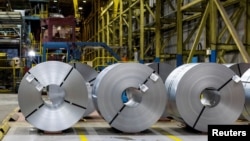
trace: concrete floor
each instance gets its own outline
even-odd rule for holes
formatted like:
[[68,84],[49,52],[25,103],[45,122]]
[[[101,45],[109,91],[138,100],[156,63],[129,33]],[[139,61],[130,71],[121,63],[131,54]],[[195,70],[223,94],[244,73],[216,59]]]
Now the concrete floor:
[[82,120],[69,129],[65,131],[58,133],[46,133],[37,129],[25,121],[22,115],[18,110],[17,94],[0,94],[0,117],[3,125],[7,122],[8,130],[5,132],[3,132],[2,141],[59,141],[97,141],[128,141],[132,140],[137,141],[207,141],[207,134],[198,133],[190,130],[182,126],[182,124],[175,121],[167,120],[160,120],[146,131],[140,133],[130,134],[120,132],[115,130],[108,125],[96,112],[92,113],[89,117]]

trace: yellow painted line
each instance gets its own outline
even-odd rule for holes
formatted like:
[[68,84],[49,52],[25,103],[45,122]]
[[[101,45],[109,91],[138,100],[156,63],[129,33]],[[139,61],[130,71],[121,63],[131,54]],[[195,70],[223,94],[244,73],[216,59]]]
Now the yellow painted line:
[[0,127],[0,128],[3,132],[4,134],[8,134],[7,133],[10,128],[9,124],[6,122],[2,123],[2,125]]
[[87,137],[86,136],[83,131],[79,130],[78,130],[75,132],[79,135],[80,141],[88,141]]
[[161,130],[163,131],[158,131],[160,134],[161,132],[161,134],[166,136],[174,141],[182,141],[182,139],[172,134],[165,130]]
[[4,136],[4,135],[0,130],[0,140],[2,140]]
[[87,137],[84,135],[79,135],[81,141],[88,141]]
[[176,136],[169,134],[165,136],[167,136],[167,137],[175,141],[182,141],[182,139],[181,139]]

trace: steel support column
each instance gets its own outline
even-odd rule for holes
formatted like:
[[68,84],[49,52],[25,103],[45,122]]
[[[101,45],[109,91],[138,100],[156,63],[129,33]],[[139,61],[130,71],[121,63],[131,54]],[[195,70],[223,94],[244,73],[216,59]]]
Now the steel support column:
[[227,14],[220,1],[214,0],[215,5],[216,3],[217,8],[219,11],[225,23],[228,28],[228,29],[240,52],[245,63],[249,63],[250,61],[249,55],[248,55],[246,50],[244,46],[239,38],[235,28],[234,27],[229,18]]
[[210,60],[208,61],[212,62],[216,62],[217,55],[216,54],[216,50],[217,46],[216,48],[217,40],[217,25],[218,21],[217,16],[217,11],[216,6],[213,1],[215,0],[211,0],[209,1],[210,9],[210,21],[209,19],[210,27],[210,35],[209,33],[210,39],[210,44],[209,42],[211,50]]
[[[133,57],[132,51],[133,53],[132,49],[133,51],[132,44],[132,10],[130,7],[128,10],[128,40],[127,38],[128,44],[128,59],[131,60],[132,60],[132,55]],[[130,0],[128,2],[130,6],[132,3],[132,1]]]
[[140,0],[140,54],[139,61],[140,63],[144,63],[144,0]]
[[160,57],[161,41],[161,23],[160,19],[161,15],[161,0],[156,0],[156,7],[155,22],[155,42],[156,48],[155,46],[156,51],[154,52],[156,52],[155,57],[155,62],[160,62]]
[[109,11],[107,11],[106,14],[106,44],[109,45],[110,43],[110,35],[109,28],[110,28],[109,25],[110,27],[109,23],[110,19]]
[[197,30],[197,33],[195,37],[194,42],[192,46],[191,50],[188,56],[187,63],[190,63],[192,60],[193,55],[198,45],[200,38],[201,35],[203,30],[206,23],[207,17],[208,17],[209,9],[209,5],[210,5],[208,2],[202,18],[200,22],[199,26]]
[[177,19],[176,23],[177,27],[177,52],[176,65],[179,66],[183,64],[183,59],[182,61],[183,57],[182,55],[183,45],[183,25],[182,21],[183,19],[183,15],[181,9],[181,8],[183,4],[183,0],[177,0]]
[[123,1],[122,0],[118,0],[120,1],[119,6],[120,7],[119,10],[119,19],[120,17],[119,22],[119,46],[120,48],[123,47]]

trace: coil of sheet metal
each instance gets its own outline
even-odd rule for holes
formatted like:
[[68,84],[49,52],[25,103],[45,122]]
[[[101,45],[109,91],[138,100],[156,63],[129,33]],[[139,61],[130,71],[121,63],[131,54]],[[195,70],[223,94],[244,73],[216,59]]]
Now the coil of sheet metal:
[[[230,64],[223,64],[225,65],[231,69],[240,77],[242,77],[242,76],[250,67],[250,63],[232,63]],[[244,109],[242,113],[239,118],[241,120],[249,120],[250,118],[248,119],[244,118],[249,116],[246,116],[247,114],[247,109],[245,106]],[[244,112],[245,116],[243,115]],[[247,99],[246,100],[247,102]]]
[[18,91],[18,101],[21,111],[25,117],[28,122],[37,128],[41,130],[52,132],[60,131],[64,130],[68,128],[77,122],[81,119],[86,109],[88,102],[88,94],[86,85],[86,82],[78,71],[68,64],[62,62],[54,61],[48,61],[36,65],[27,72],[22,79]]
[[225,66],[220,64],[212,63],[191,63],[189,64],[185,64],[176,68],[168,77],[165,82],[165,84],[169,98],[169,100],[167,103],[167,112],[174,118],[180,121],[186,123],[190,127],[194,129],[199,131],[206,132],[209,124],[233,124],[238,118],[243,110],[244,104],[245,99],[243,86],[239,78],[232,70]]
[[88,90],[88,94],[89,100],[88,104],[86,108],[87,108],[83,116],[84,117],[88,116],[95,111],[95,109],[92,98],[92,87],[96,78],[98,74],[98,72],[96,70],[89,66],[89,65],[78,62],[73,62],[75,63],[68,63],[72,66],[77,70],[78,70],[86,82],[86,85]]
[[223,64],[225,65],[231,69],[240,77],[244,74],[244,72],[250,68],[250,63],[232,63],[230,64]]
[[142,131],[147,129],[158,120],[161,116],[165,108],[166,102],[167,97],[165,88],[164,83],[160,78],[158,74],[152,69],[146,65],[138,63],[117,63],[109,66],[99,73],[94,84],[93,91],[93,96],[94,104],[96,108],[99,113],[109,124],[112,127],[123,132],[134,133]]
[[[153,70],[157,72],[157,75],[158,73],[160,77],[164,82],[168,76],[174,69],[174,67],[169,64],[162,62],[156,63],[158,62],[155,62],[151,63],[146,64],[153,69]],[[165,110],[162,116],[162,118],[168,117],[168,115],[166,111],[167,110]]]
[[162,79],[163,80],[165,81],[168,76],[175,68],[169,64],[162,62],[156,63],[158,62],[154,62],[152,63],[146,64],[153,69],[153,70],[157,72]]
[[242,115],[246,120],[250,121],[250,70],[249,68],[246,72],[245,70],[245,74],[244,72],[241,78],[241,82],[242,81],[245,92],[245,103],[244,108],[242,114]]

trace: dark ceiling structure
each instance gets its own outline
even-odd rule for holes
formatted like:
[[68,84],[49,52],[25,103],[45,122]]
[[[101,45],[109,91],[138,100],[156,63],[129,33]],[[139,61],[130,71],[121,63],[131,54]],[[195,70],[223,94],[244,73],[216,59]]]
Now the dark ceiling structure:
[[[56,13],[61,14],[65,17],[70,16],[74,16],[74,11],[75,11],[74,7],[73,0],[0,0],[0,10],[3,11],[22,10],[33,10],[38,7],[36,7],[37,3],[45,2],[48,3],[48,7],[49,13]],[[79,10],[79,12],[82,17],[87,17],[91,11],[92,5],[93,0],[78,0],[78,7],[79,7],[83,8]]]

